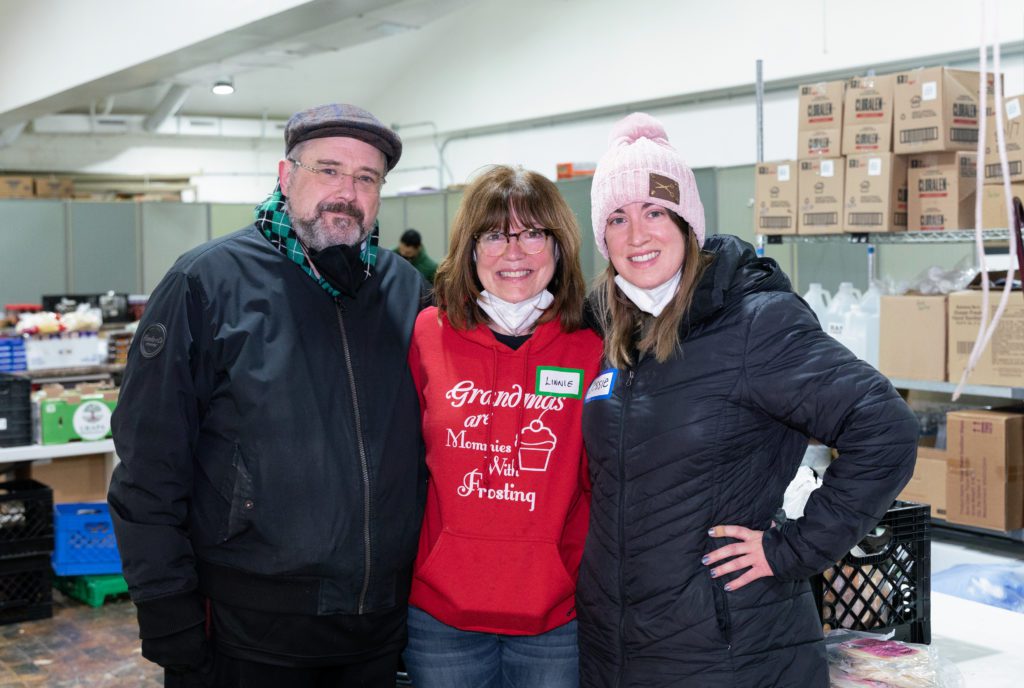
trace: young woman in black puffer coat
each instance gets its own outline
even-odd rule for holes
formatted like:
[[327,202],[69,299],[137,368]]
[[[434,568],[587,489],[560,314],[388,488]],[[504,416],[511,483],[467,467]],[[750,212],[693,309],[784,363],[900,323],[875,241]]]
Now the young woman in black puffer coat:
[[[886,378],[826,334],[774,260],[757,257],[751,245],[726,234],[706,238],[703,209],[694,179],[657,120],[638,112],[617,124],[592,182],[592,214],[597,247],[611,262],[589,303],[595,324],[605,338],[603,370],[586,394],[583,428],[593,487],[590,527],[576,591],[583,687],[828,688],[828,673],[821,626],[807,578],[839,560],[883,516],[912,474],[918,426],[913,415]],[[810,437],[840,451],[799,519],[775,523],[785,489],[798,467]]]

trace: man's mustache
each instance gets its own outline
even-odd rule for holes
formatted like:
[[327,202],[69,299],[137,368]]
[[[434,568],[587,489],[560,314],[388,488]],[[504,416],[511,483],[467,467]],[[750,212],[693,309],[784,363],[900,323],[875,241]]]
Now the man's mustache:
[[324,213],[338,213],[347,215],[352,217],[361,227],[364,219],[364,214],[355,204],[343,202],[323,202],[317,205],[317,212],[318,216]]

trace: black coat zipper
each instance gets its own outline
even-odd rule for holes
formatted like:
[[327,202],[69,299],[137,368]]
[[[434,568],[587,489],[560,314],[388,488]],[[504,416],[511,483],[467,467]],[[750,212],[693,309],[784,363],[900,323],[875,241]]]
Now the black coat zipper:
[[625,423],[631,397],[631,388],[635,373],[633,368],[629,368],[619,425],[618,452],[619,508],[618,530],[619,550],[619,579],[620,611],[619,632],[620,654],[620,667],[616,685],[622,686],[626,665],[625,618],[626,612],[626,595],[624,579],[626,552],[624,518],[625,520],[625,498],[626,488],[624,446]]
[[363,527],[364,549],[364,578],[358,604],[358,613],[363,614],[370,581],[371,565],[370,502],[370,480],[368,464],[361,424],[361,417],[356,384],[347,334],[344,323],[341,305],[336,302],[336,309],[342,340],[344,358],[349,380],[349,384],[353,407],[353,412],[362,478],[364,505],[363,513],[364,521]]

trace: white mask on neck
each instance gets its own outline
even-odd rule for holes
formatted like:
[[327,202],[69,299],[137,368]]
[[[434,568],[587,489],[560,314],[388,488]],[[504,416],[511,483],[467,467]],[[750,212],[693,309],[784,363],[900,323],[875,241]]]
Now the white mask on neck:
[[491,319],[493,328],[504,334],[516,336],[528,333],[554,300],[553,296],[548,290],[543,290],[533,297],[515,304],[507,302],[484,290],[477,302],[484,311]]
[[616,275],[614,281],[623,293],[642,311],[658,317],[675,296],[681,277],[681,267],[669,280],[658,286],[648,289],[638,287],[625,280],[621,275]]

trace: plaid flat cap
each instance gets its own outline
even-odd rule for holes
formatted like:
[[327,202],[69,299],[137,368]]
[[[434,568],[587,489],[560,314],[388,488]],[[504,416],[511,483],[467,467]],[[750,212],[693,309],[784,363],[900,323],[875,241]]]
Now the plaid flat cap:
[[357,139],[377,148],[385,155],[388,171],[394,168],[401,156],[402,142],[396,133],[384,125],[371,113],[357,106],[346,104],[328,104],[319,106],[294,114],[287,122],[284,135],[287,156],[297,144],[311,139],[329,137],[345,137]]

